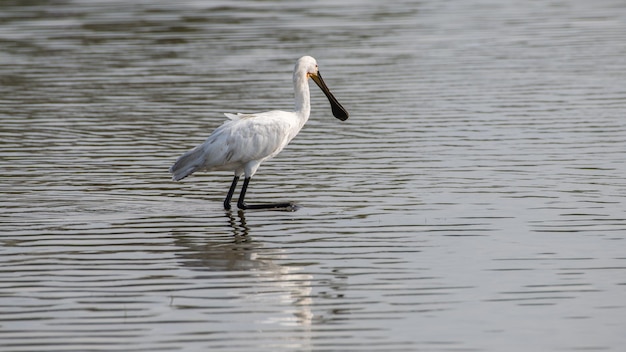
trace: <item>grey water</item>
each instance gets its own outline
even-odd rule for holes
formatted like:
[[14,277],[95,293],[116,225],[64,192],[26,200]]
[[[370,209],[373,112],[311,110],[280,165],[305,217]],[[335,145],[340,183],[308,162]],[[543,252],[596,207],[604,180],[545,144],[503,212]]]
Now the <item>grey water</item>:
[[[626,337],[626,3],[617,0],[527,1],[458,0],[390,1],[144,1],[0,1],[0,351],[622,351]],[[177,184],[166,171],[178,156],[202,141],[225,120],[222,112],[251,112],[293,108],[291,74],[296,59],[303,55],[316,56],[326,83],[351,116],[345,123],[334,119],[324,95],[312,84],[312,119],[280,155],[262,165],[250,185],[247,202],[294,201],[299,211],[225,211],[221,205],[233,175],[227,172],[196,174]]]

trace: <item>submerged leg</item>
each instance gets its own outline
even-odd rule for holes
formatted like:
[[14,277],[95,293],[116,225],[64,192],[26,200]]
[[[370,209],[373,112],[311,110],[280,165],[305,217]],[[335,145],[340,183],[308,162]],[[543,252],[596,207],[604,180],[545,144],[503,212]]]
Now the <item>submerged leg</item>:
[[232,208],[231,207],[230,203],[236,187],[237,183],[239,179],[239,176],[234,176],[233,180],[227,195],[224,201],[224,207],[226,210],[230,210]]
[[244,200],[247,188],[251,178],[247,176],[244,181],[238,201],[237,205],[240,209],[244,210],[249,209],[271,209],[286,208],[292,211],[298,210],[296,204],[291,202],[281,203],[263,204],[247,205]]

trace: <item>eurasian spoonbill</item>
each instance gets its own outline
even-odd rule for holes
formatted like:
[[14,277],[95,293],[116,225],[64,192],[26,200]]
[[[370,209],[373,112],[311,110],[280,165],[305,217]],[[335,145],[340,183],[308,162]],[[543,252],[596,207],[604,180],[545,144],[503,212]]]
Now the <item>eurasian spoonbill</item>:
[[182,155],[169,170],[173,175],[173,180],[178,181],[197,171],[234,171],[234,177],[224,202],[224,209],[231,209],[230,203],[238,181],[241,175],[246,175],[237,204],[239,209],[294,208],[294,203],[284,203],[248,205],[244,200],[247,188],[251,178],[263,162],[277,155],[298,133],[307,121],[310,114],[310,96],[308,78],[312,79],[320,88],[329,100],[333,115],[343,122],[348,118],[348,113],[338,102],[322,79],[315,58],[303,55],[296,63],[293,74],[293,80],[295,96],[295,111],[288,112],[276,110],[250,114],[225,114],[229,119],[211,133],[205,142]]

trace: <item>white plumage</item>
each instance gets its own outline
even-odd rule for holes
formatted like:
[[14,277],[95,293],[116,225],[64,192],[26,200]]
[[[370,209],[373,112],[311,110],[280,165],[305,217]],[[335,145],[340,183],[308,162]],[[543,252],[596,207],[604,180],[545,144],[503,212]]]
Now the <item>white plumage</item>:
[[298,120],[291,113],[280,111],[272,111],[258,114],[226,114],[231,120],[227,121],[213,132],[205,142],[180,157],[172,167],[173,179],[177,181],[197,171],[234,171],[237,176],[244,174],[248,177],[252,177],[261,163],[279,153],[293,137],[293,132],[298,133]]
[[179,158],[170,169],[174,180],[178,181],[197,171],[234,171],[235,176],[228,194],[224,202],[224,207],[230,210],[230,201],[240,175],[245,175],[245,181],[238,202],[238,207],[243,209],[252,208],[265,208],[292,207],[292,203],[285,203],[249,206],[244,201],[245,193],[250,179],[255,173],[262,162],[275,156],[296,136],[308,119],[310,114],[310,98],[308,78],[312,78],[322,90],[329,100],[334,116],[343,121],[348,118],[348,113],[337,101],[327,87],[321,77],[316,60],[309,56],[304,56],[298,60],[295,66],[293,76],[295,99],[295,110],[290,112],[277,110],[251,114],[225,114],[229,119],[212,133],[204,143],[187,152]]

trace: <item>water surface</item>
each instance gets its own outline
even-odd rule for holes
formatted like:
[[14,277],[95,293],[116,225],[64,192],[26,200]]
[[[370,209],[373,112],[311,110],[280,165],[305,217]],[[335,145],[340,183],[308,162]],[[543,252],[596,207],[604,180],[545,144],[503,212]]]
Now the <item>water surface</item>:
[[[626,342],[626,260],[624,240],[626,231],[626,60],[626,6],[619,1],[526,2],[465,0],[454,2],[315,1],[311,3],[252,1],[121,2],[97,1],[4,2],[0,6],[0,337],[3,351],[383,351],[619,351]],[[262,165],[250,186],[248,202],[290,200],[300,204],[297,212],[222,210],[222,202],[231,180],[230,173],[197,174],[177,184],[166,171],[179,154],[200,143],[225,119],[221,112],[248,112],[292,108],[291,71],[297,57],[315,55],[327,84],[352,116],[344,123],[333,118],[323,94],[313,85],[312,117],[298,137],[276,158]]]

